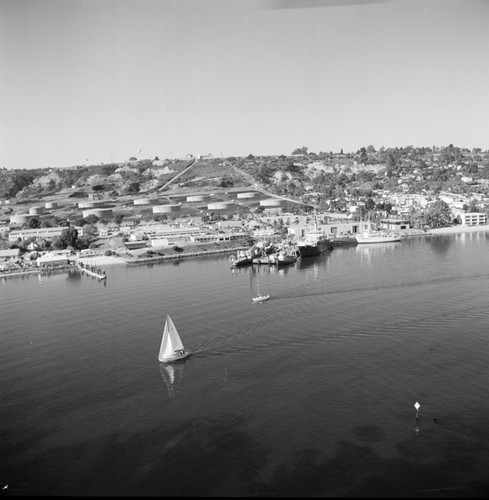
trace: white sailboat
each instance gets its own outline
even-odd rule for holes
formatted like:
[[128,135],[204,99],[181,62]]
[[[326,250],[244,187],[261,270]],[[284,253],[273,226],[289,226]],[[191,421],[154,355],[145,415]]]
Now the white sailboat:
[[161,362],[170,362],[185,358],[191,353],[185,349],[175,326],[169,315],[167,315],[161,344],[159,352],[158,359]]
[[270,294],[264,295],[260,294],[259,285],[259,273],[257,273],[257,296],[252,298],[253,303],[259,303],[264,302],[270,299]]

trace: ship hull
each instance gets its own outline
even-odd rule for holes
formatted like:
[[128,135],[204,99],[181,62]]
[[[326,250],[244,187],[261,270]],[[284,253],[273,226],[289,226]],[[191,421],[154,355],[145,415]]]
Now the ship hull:
[[331,241],[333,246],[333,247],[348,246],[354,246],[358,244],[358,243],[357,239],[353,236],[346,236],[344,237],[332,237]]
[[301,257],[308,257],[320,255],[322,253],[333,248],[333,246],[329,240],[325,239],[321,239],[315,244],[306,244],[298,245],[298,249]]

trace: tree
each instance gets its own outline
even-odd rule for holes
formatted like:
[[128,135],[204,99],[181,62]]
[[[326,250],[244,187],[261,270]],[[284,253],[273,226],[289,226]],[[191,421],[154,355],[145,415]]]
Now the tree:
[[78,240],[78,233],[77,229],[73,226],[70,226],[70,227],[63,229],[60,239],[62,243],[63,243],[65,247],[70,246],[74,248],[78,247],[77,246]]
[[303,146],[302,148],[296,148],[292,153],[292,155],[307,155],[308,151],[308,147]]
[[120,225],[121,224],[124,217],[124,215],[122,214],[117,214],[114,218],[115,223],[118,225]]
[[29,220],[28,227],[31,229],[36,229],[40,227],[41,225],[41,223],[39,219],[35,217],[33,217],[33,218]]
[[223,188],[229,187],[233,187],[234,185],[233,179],[232,178],[229,174],[225,174],[222,178],[220,183],[220,187],[225,187]]
[[73,219],[73,225],[75,226],[82,227],[87,224],[87,221],[81,217],[77,217],[79,218]]
[[89,214],[88,216],[84,218],[86,223],[91,225],[95,224],[99,221],[99,217],[94,214]]
[[451,225],[452,219],[451,210],[449,206],[445,201],[441,200],[437,200],[434,204],[429,207],[425,212],[425,223],[433,227],[443,227]]
[[62,236],[54,236],[53,241],[52,239],[51,247],[54,249],[61,250],[66,248],[66,246],[61,237]]
[[472,213],[481,212],[477,201],[475,200],[471,200],[469,206],[467,207],[467,211]]
[[98,235],[98,229],[92,224],[87,224],[83,229],[84,238],[88,240],[91,240],[95,239]]
[[140,183],[138,182],[134,182],[130,183],[127,189],[127,192],[130,193],[135,193],[139,192],[140,187]]
[[40,226],[42,228],[47,228],[54,227],[55,225],[55,220],[54,222],[52,218],[46,218],[41,221]]
[[362,147],[359,152],[360,156],[359,158],[359,162],[363,164],[367,164],[368,162],[368,157],[367,152],[365,147]]

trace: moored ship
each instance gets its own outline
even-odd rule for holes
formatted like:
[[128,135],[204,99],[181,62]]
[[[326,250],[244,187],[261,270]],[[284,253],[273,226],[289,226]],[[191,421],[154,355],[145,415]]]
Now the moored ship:
[[333,246],[333,247],[346,246],[354,246],[358,244],[358,242],[355,236],[356,235],[351,234],[336,234],[330,237],[330,240]]
[[297,243],[297,248],[301,256],[302,257],[306,257],[319,255],[324,252],[333,248],[331,241],[326,237],[322,231],[318,230],[316,226],[313,230],[306,232],[304,239]]
[[387,243],[388,242],[397,242],[401,241],[401,236],[393,233],[388,233],[380,231],[374,232],[376,231],[370,231],[368,230],[363,233],[355,236],[359,244]]

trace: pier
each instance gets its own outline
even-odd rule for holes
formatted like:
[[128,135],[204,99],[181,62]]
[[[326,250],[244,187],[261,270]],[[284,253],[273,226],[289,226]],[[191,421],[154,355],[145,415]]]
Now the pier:
[[101,270],[102,269],[97,269],[93,266],[89,266],[88,264],[84,266],[83,263],[77,262],[76,265],[79,270],[83,273],[87,274],[98,279],[105,280],[107,276],[106,275],[105,271]]

